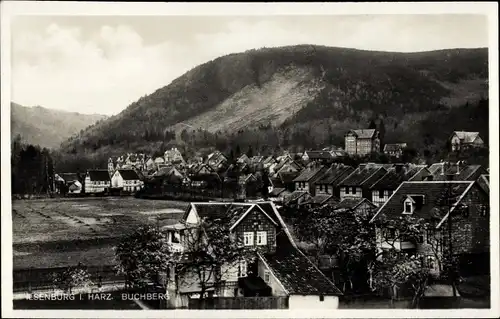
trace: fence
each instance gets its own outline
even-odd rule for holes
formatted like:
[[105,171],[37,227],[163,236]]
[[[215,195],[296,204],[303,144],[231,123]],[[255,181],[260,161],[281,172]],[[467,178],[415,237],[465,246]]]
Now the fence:
[[216,298],[196,299],[189,299],[189,309],[288,309],[288,297],[214,297]]

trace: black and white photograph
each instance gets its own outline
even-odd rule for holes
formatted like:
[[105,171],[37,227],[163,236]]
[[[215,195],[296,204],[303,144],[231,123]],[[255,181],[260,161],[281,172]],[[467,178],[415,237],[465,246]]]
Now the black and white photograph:
[[264,3],[155,3],[74,3],[52,3],[5,1],[2,6],[2,304],[6,315],[76,317],[91,311],[112,311],[114,317],[150,316],[239,317],[315,317],[394,317],[406,310],[421,316],[424,310],[436,311],[436,315],[494,317],[499,316],[498,195],[498,9],[497,3],[376,4]]

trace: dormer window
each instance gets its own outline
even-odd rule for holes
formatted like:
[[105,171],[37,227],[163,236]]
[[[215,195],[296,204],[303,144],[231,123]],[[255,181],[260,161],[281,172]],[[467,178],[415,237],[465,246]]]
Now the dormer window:
[[403,205],[404,209],[403,210],[403,214],[412,214],[414,211],[414,204],[415,204],[412,199],[408,197],[404,202]]

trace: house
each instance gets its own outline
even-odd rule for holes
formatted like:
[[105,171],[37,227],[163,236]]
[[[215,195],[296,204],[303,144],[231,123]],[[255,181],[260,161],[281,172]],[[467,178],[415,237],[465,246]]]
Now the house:
[[268,156],[267,158],[263,159],[262,164],[263,164],[263,168],[266,169],[270,169],[268,168],[276,162],[276,161],[273,156]]
[[294,179],[295,187],[295,191],[304,191],[309,192],[313,197],[315,194],[315,190],[316,182],[328,169],[324,166],[315,164],[302,170],[299,176]]
[[162,165],[165,164],[165,161],[163,157],[157,157],[154,159],[154,163],[155,163],[157,168],[159,168],[161,164]]
[[109,173],[107,170],[88,170],[85,178],[84,185],[84,189],[86,194],[99,193],[103,193],[107,191],[111,186],[111,181]]
[[480,136],[478,132],[454,131],[449,139],[452,152],[472,148],[484,147],[485,146],[484,142]]
[[164,153],[163,157],[165,161],[165,163],[169,163],[174,164],[183,163],[185,162],[183,157],[181,153],[176,147],[172,147],[170,150],[166,150]]
[[325,194],[334,196],[336,198],[340,198],[340,192],[338,184],[343,180],[355,170],[353,167],[340,164],[333,164],[316,182],[316,195],[320,194],[325,195]]
[[240,175],[238,179],[238,183],[240,186],[240,193],[243,198],[251,197],[255,197],[260,190],[258,188],[258,180],[254,173],[253,175],[252,173],[248,174]]
[[281,172],[277,174],[277,176],[270,178],[272,188],[283,188],[292,193],[295,189],[295,181],[294,183],[295,178],[299,176],[300,172],[296,171],[298,172]]
[[307,161],[305,162],[311,161],[315,161],[320,162],[324,164],[327,164],[332,162],[334,158],[333,154],[329,151],[322,150],[318,151],[314,151],[312,150],[310,151],[305,151],[303,155],[302,156],[302,160]]
[[403,154],[403,150],[407,148],[407,143],[394,143],[390,144],[385,144],[383,150],[385,155],[392,157],[400,158]]
[[140,179],[139,175],[134,170],[128,169],[117,169],[111,178],[111,188],[117,188],[121,189],[126,192],[136,192],[143,188],[144,184]]
[[217,170],[218,169],[219,169],[227,162],[227,158],[219,151],[212,152],[214,153],[209,154],[205,163],[206,164]]
[[[182,221],[172,230],[179,233],[174,238],[178,238],[181,244],[187,243],[185,235],[187,230],[198,227],[203,219],[218,218],[222,217],[233,235],[233,240],[239,240],[247,252],[247,257],[241,261],[221,267],[220,276],[222,283],[217,290],[211,289],[212,302],[218,302],[218,297],[250,298],[257,295],[261,298],[272,297],[279,297],[285,300],[285,304],[287,309],[314,308],[337,309],[339,301],[340,290],[298,249],[274,204],[270,202],[248,203],[228,203],[212,202],[210,203],[191,203],[187,209]],[[167,289],[170,296],[169,300],[170,306],[176,308],[190,305],[199,293],[199,280],[196,276],[189,274],[178,275],[176,281],[171,280]],[[182,252],[189,252],[189,247],[183,247]]]
[[366,164],[360,164],[353,172],[340,182],[338,184],[340,191],[340,199],[341,201],[346,198],[359,198],[363,197],[370,200],[371,198],[371,192],[369,188],[373,183],[387,173],[387,168],[380,164],[368,163]]
[[55,174],[54,179],[56,192],[62,194],[66,193],[71,194],[79,194],[82,192],[83,188],[82,184],[78,178],[78,174],[74,173],[62,173],[58,174]]
[[428,178],[437,181],[444,181],[450,179],[460,181],[470,181],[477,180],[482,174],[486,174],[488,172],[480,165],[468,165],[463,161],[459,161],[455,163],[449,162],[444,162],[432,164],[429,169],[433,177]]
[[286,196],[283,196],[283,204],[288,206],[292,205],[296,205],[298,206],[309,203],[312,198],[311,194],[310,193],[306,191],[297,190]]
[[[444,255],[450,256],[450,246],[452,255],[471,260],[477,259],[475,267],[482,268],[489,251],[489,195],[474,181],[405,181],[395,190],[393,195],[379,208],[370,222],[375,223],[377,231],[377,248],[379,252],[392,248],[422,257],[424,261],[434,274],[439,274],[442,269],[441,261]],[[400,219],[405,216],[409,216],[424,220],[427,224],[427,228],[422,230],[422,236],[416,239],[402,237],[399,229],[391,225],[391,221]]]
[[351,130],[345,134],[345,151],[350,155],[354,155],[363,156],[371,153],[380,151],[380,143],[379,132],[374,129],[360,129],[356,130]]
[[415,181],[419,181],[423,180],[429,176],[431,176],[425,165],[401,164],[395,164],[395,166],[389,169],[387,173],[373,183],[369,188],[371,192],[371,202],[378,206],[387,201],[394,191],[404,181],[414,180]]
[[237,163],[247,164],[247,165],[251,163],[251,161],[249,157],[248,158],[247,154],[242,154],[239,158],[238,156]]
[[302,166],[298,163],[289,157],[285,157],[285,158],[269,167],[269,172],[271,176],[277,176],[278,173],[282,172],[286,172],[290,173],[295,172],[299,172],[302,168]]
[[146,171],[150,171],[156,169],[156,165],[154,160],[152,160],[154,159],[150,157],[146,160],[145,165],[145,169]]
[[333,204],[334,210],[345,210],[350,211],[356,214],[361,215],[369,216],[374,213],[377,206],[370,201],[364,198],[348,198],[343,200],[335,205]]

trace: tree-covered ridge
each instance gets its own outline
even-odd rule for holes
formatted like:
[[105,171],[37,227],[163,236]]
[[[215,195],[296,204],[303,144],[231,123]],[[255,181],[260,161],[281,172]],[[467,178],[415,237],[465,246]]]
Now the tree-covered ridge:
[[[488,72],[488,49],[459,49],[414,53],[402,53],[380,52],[307,45],[286,47],[259,49],[221,57],[196,67],[166,86],[136,101],[121,113],[91,127],[62,144],[61,153],[97,158],[100,154],[126,151],[135,151],[139,148],[154,151],[163,145],[171,143],[187,147],[196,144],[181,137],[183,130],[205,142],[204,147],[227,143],[219,140],[228,140],[233,143],[232,136],[248,136],[247,144],[260,144],[264,137],[270,147],[291,145],[308,148],[323,144],[343,145],[343,135],[347,129],[365,127],[372,119],[383,120],[387,131],[386,136],[388,142],[415,141],[415,135],[421,134],[420,122],[437,114],[455,113],[454,107],[467,104],[475,105],[480,97],[486,95]],[[201,132],[199,127],[179,126],[179,123],[201,116],[219,108],[226,101],[232,101],[238,96],[237,103],[245,103],[246,96],[237,95],[251,88],[258,90],[273,82],[277,74],[284,75],[289,69],[306,70],[295,74],[307,74],[307,79],[294,79],[297,84],[307,80],[310,97],[297,112],[292,112],[283,124],[269,119],[269,123],[256,122],[255,117],[246,116],[239,120],[239,127],[207,133]],[[206,126],[210,127],[226,119],[212,117]],[[465,128],[445,126],[449,129],[448,135],[454,130]],[[238,114],[220,113],[224,116],[241,116]],[[264,102],[272,96],[261,96]],[[267,94],[265,89],[255,94]],[[457,117],[461,119],[461,113],[457,111]],[[308,137],[307,143],[300,142]],[[255,107],[250,103],[247,108]]]

